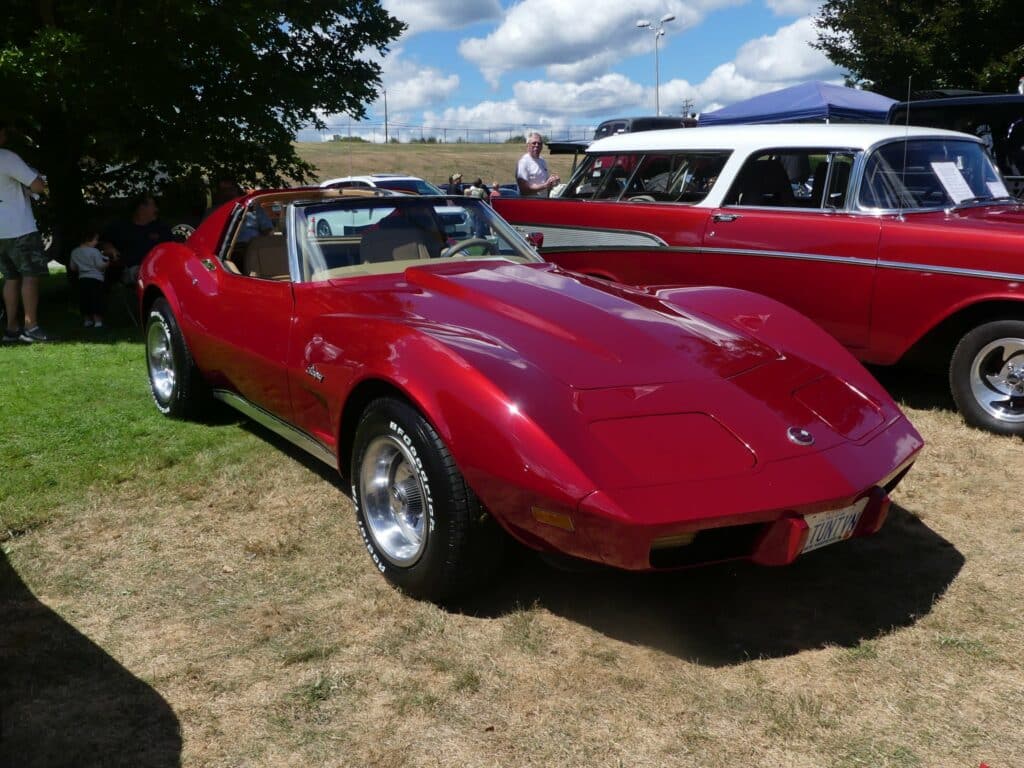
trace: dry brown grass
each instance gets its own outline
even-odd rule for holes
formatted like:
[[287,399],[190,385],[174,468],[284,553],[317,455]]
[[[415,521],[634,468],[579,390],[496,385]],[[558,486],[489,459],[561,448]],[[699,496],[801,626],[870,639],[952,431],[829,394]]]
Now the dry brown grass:
[[253,433],[254,460],[215,469],[207,486],[153,494],[142,477],[122,485],[117,495],[68,512],[52,525],[6,543],[0,558],[0,617],[19,651],[6,670],[0,764],[16,766],[87,765],[204,766],[807,766],[1024,766],[1024,676],[1021,663],[1024,530],[1019,501],[1024,475],[1021,442],[966,429],[955,415],[895,381],[890,384],[913,401],[908,412],[928,441],[926,452],[896,495],[897,506],[881,536],[824,549],[783,570],[728,566],[668,575],[558,572],[525,555],[511,562],[498,586],[459,614],[407,599],[387,586],[371,567],[355,530],[350,503],[326,471],[260,432]]
[[[341,176],[366,174],[378,172],[392,172],[418,176],[436,184],[447,183],[449,175],[457,171],[462,173],[467,184],[479,176],[488,185],[495,181],[502,183],[513,183],[515,179],[515,166],[525,149],[524,144],[402,144],[380,145],[352,142],[325,142],[321,143],[302,143],[297,145],[300,156],[318,167],[318,180]],[[545,157],[551,171],[567,179],[572,166],[572,155],[550,155],[545,151]]]

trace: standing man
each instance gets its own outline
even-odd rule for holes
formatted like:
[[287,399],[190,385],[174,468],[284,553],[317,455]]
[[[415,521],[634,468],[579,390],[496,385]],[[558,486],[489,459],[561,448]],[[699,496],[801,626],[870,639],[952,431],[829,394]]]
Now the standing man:
[[560,182],[560,178],[556,175],[549,172],[546,162],[540,155],[543,144],[542,136],[536,132],[531,132],[527,138],[527,151],[518,161],[516,172],[516,177],[519,188],[520,194],[524,196],[537,196],[548,197],[551,189]]
[[[29,166],[14,152],[4,148],[8,135],[8,123],[0,121],[0,273],[4,277],[3,295],[6,317],[6,327],[3,337],[3,343],[47,341],[52,340],[38,324],[39,277],[49,272],[40,234],[33,215],[29,194],[41,194],[45,188],[45,183],[37,172]],[[19,298],[24,315],[24,326],[19,326]]]

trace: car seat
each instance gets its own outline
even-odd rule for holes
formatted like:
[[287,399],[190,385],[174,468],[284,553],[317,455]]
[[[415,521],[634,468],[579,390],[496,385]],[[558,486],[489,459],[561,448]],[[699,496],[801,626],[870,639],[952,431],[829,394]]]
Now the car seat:
[[373,263],[394,260],[410,260],[430,258],[429,244],[426,235],[422,230],[412,227],[403,227],[399,228],[379,228],[365,232],[361,240],[359,254],[362,263]]
[[733,204],[748,206],[793,206],[795,202],[789,177],[780,161],[774,158],[764,158],[755,161],[745,167],[737,183],[735,193],[731,196]]

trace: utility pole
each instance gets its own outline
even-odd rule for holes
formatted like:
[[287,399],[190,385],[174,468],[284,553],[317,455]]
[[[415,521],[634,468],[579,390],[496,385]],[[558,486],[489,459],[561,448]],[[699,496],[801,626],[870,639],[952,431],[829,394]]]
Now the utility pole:
[[386,89],[383,89],[384,105],[384,143],[387,144],[389,140],[388,129],[388,117],[387,96]]

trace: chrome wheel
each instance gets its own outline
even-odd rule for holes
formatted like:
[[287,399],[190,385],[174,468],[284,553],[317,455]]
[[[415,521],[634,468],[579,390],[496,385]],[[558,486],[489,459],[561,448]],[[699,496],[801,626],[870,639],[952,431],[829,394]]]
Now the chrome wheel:
[[154,396],[159,404],[166,406],[171,401],[177,378],[174,363],[174,359],[170,332],[162,317],[157,316],[150,323],[147,333],[146,343],[149,375]]
[[973,358],[970,371],[970,382],[971,392],[979,407],[996,420],[1013,423],[1024,423],[1024,338],[1000,338],[992,341],[981,348]]
[[418,561],[426,548],[428,512],[427,495],[413,456],[408,446],[395,437],[388,435],[374,438],[365,451],[360,469],[360,494],[365,518],[371,537],[383,555],[394,564],[405,567]]

